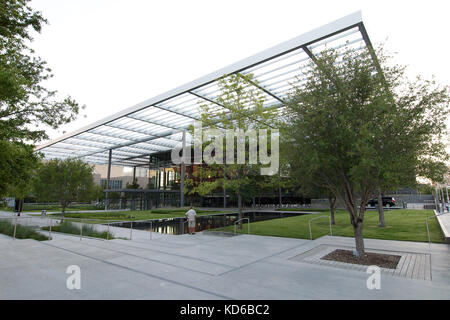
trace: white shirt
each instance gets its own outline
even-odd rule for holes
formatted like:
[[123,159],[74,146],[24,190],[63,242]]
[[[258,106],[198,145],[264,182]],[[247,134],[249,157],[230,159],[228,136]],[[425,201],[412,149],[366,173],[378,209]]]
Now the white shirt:
[[191,209],[186,212],[186,217],[187,215],[188,220],[194,220],[196,216],[196,214],[195,210]]

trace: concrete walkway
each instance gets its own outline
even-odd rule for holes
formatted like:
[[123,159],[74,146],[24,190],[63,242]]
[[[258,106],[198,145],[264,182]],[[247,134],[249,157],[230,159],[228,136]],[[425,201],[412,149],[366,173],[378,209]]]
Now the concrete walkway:
[[[177,236],[155,234],[152,240],[148,239],[149,232],[137,231],[132,240],[105,240],[83,239],[68,235],[53,234],[53,240],[45,241],[0,239],[0,299],[450,299],[450,247],[445,244],[433,244],[429,248],[427,243],[375,240],[365,239],[366,250],[383,250],[429,254],[431,261],[430,270],[431,280],[422,280],[382,274],[380,290],[369,290],[365,284],[369,275],[363,270],[340,268],[330,265],[316,264],[296,258],[320,246],[353,246],[354,241],[350,238],[326,236],[312,241],[307,240],[245,235],[226,237],[205,233]],[[81,290],[68,290],[65,282],[69,276],[66,272],[68,265],[78,265],[81,269]]]
[[446,243],[450,243],[450,213],[448,212],[444,213],[446,214],[438,215],[438,214],[435,209],[436,220],[437,219],[442,231],[443,232]]

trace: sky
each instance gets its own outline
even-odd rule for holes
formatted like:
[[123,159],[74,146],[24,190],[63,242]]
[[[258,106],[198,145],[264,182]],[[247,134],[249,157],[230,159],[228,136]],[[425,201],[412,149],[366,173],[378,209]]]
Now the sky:
[[56,130],[47,129],[51,139],[82,127],[252,55],[347,15],[360,10],[371,41],[375,44],[385,43],[386,49],[396,53],[395,62],[408,66],[408,76],[420,75],[428,79],[434,75],[438,83],[450,85],[450,64],[448,56],[450,45],[447,34],[450,29],[450,1],[444,0],[412,1],[394,0],[324,1],[244,0],[210,1],[68,0],[31,0],[31,6],[42,13],[49,22],[40,33],[35,35],[32,47],[48,64],[54,76],[46,85],[51,89],[57,90],[62,97],[69,95],[86,108],[77,120]]

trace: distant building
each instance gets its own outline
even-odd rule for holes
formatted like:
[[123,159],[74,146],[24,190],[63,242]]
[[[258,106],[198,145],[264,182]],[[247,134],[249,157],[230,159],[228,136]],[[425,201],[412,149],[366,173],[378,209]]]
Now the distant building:
[[[118,190],[121,189],[125,189],[127,184],[132,184],[133,180],[133,170],[130,168],[120,166],[111,166],[110,185],[110,189]],[[107,165],[100,165],[96,164],[94,167],[94,181],[96,185],[99,185],[106,189],[107,179]],[[136,168],[136,176],[137,182],[140,188],[145,188],[148,184],[149,180],[148,171],[146,168]]]

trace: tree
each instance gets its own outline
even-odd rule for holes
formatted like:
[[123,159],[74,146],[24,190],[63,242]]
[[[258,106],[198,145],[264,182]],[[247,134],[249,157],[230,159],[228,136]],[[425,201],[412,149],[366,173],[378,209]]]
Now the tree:
[[38,157],[33,152],[32,146],[17,142],[0,141],[0,196],[8,194],[20,198],[24,198],[31,182],[31,173],[38,162]]
[[[254,187],[258,182],[263,184],[264,180],[261,175],[261,169],[266,166],[249,159],[256,154],[250,152],[250,147],[255,153],[259,150],[254,147],[257,137],[244,136],[251,129],[258,133],[261,128],[271,133],[271,126],[277,122],[277,114],[275,109],[264,107],[265,97],[261,91],[250,85],[254,81],[251,75],[236,74],[223,77],[219,82],[219,94],[214,104],[201,104],[201,119],[203,131],[209,129],[216,133],[216,137],[210,137],[205,133],[206,141],[203,145],[204,154],[211,156],[211,161],[207,161],[207,166],[200,166],[192,179],[186,179],[187,193],[192,194],[206,195],[218,189],[223,189],[236,195],[238,202],[239,219],[242,219],[243,203],[243,197],[253,197],[256,191]],[[268,151],[271,147],[271,139],[268,139]],[[232,156],[232,160],[228,161],[228,154]],[[227,154],[227,160],[224,162],[224,154]],[[226,133],[226,142],[223,138]],[[239,228],[243,227],[241,222]]]
[[[18,177],[28,178],[22,174],[30,169],[26,165],[35,159],[27,145],[32,144],[47,138],[43,125],[56,128],[75,119],[80,107],[72,98],[68,97],[60,101],[57,97],[57,92],[44,87],[43,82],[52,77],[51,70],[47,67],[46,62],[37,56],[29,44],[33,40],[32,33],[41,31],[42,25],[48,23],[39,12],[35,12],[28,6],[29,0],[0,0],[0,139],[3,143],[3,147],[16,153],[20,153],[22,161],[18,162],[12,166],[6,162],[0,162],[0,168],[8,167],[12,170],[1,182],[0,190],[19,182]],[[0,159],[6,159],[8,154],[2,147]],[[23,179],[21,185],[27,182]],[[26,161],[24,155],[28,155]]]
[[297,168],[297,173],[304,183],[326,188],[344,203],[354,230],[357,258],[364,254],[363,226],[366,203],[380,188],[395,188],[402,185],[409,185],[415,177],[425,177],[434,181],[442,179],[444,168],[444,161],[448,158],[442,140],[445,130],[445,120],[448,113],[449,94],[448,87],[441,88],[432,81],[425,81],[419,78],[413,81],[406,78],[404,67],[390,64],[391,58],[380,48],[376,52],[377,59],[366,49],[325,50],[311,63],[304,87],[298,87],[293,91],[285,116],[287,120],[282,135],[284,143],[288,144]]
[[95,186],[93,176],[93,167],[86,163],[78,159],[69,159],[63,160],[55,159],[41,164],[36,170],[33,183],[34,189],[34,193],[40,201],[59,201],[62,207],[62,218],[64,218],[65,211],[68,205],[74,201],[85,201],[95,199],[98,195],[98,188]]
[[379,225],[380,227],[384,227],[386,226],[385,221],[383,206],[382,195],[381,189],[378,189],[377,192],[378,207],[379,219]]
[[289,136],[290,133],[288,127],[285,126],[282,131],[284,138],[282,139],[283,143],[281,145],[280,154],[283,168],[285,168],[285,175],[288,176],[291,181],[291,185],[298,187],[298,192],[303,196],[307,196],[311,198],[316,197],[321,197],[325,195],[327,196],[330,210],[330,216],[331,224],[335,226],[335,215],[337,198],[330,188],[323,184],[317,183],[314,181],[309,181],[303,176],[304,172],[304,168],[302,162],[297,162],[297,152],[292,152],[292,144],[296,142]]

